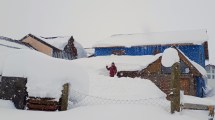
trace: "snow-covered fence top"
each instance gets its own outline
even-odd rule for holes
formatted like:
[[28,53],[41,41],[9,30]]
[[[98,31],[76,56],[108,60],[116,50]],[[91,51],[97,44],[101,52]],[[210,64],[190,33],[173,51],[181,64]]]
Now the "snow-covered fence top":
[[88,93],[88,84],[89,86],[88,80],[88,76],[86,72],[80,67],[74,63],[70,61],[53,58],[41,53],[40,53],[36,51],[28,50],[20,49],[22,50],[18,50],[10,51],[9,55],[6,57],[2,65],[2,76],[15,77],[22,77],[27,78],[27,83],[26,85],[29,96],[44,97],[49,97],[59,99],[61,95],[61,91],[64,83],[70,83],[71,87],[76,90],[84,93]]
[[182,43],[191,44],[201,44],[208,40],[207,31],[205,30],[185,30],[187,31],[182,31],[164,32],[147,33],[129,34],[123,34],[113,35],[110,37],[102,41],[97,42],[94,46],[95,47],[109,47],[120,46],[129,47],[134,46],[151,45],[155,45],[174,44],[184,44]]

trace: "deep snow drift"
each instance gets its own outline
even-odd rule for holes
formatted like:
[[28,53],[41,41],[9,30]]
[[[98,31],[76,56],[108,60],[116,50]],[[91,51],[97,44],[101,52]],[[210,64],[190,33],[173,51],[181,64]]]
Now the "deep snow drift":
[[27,88],[28,94],[29,96],[44,97],[49,97],[59,99],[61,95],[62,86],[66,83],[70,83],[70,84],[73,89],[86,94],[88,93],[89,84],[88,79],[88,75],[85,71],[84,69],[74,63],[73,63],[68,60],[64,60],[51,57],[39,52],[31,50],[14,50],[9,52],[7,56],[5,56],[4,61],[2,73],[2,76],[18,77],[22,77],[27,78]]

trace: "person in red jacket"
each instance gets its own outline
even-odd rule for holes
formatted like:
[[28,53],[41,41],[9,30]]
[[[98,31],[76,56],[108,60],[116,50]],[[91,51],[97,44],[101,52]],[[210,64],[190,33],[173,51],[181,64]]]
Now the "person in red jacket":
[[117,72],[117,68],[114,63],[115,62],[112,62],[111,67],[106,66],[106,69],[110,71],[109,72],[110,77],[114,77]]

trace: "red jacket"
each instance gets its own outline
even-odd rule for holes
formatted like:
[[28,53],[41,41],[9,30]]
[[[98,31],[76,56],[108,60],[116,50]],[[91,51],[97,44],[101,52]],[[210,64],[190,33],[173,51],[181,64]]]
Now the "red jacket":
[[113,65],[110,67],[106,66],[106,69],[110,71],[109,72],[110,77],[115,77],[113,76],[117,73],[117,69],[115,65]]

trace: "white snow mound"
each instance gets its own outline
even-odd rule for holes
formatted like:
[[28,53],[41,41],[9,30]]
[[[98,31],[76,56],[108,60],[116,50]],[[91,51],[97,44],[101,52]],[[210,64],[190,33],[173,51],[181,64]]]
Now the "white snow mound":
[[89,84],[88,80],[88,76],[87,74],[82,68],[71,61],[60,59],[53,58],[41,53],[35,51],[27,50],[15,50],[14,53],[8,56],[5,61],[3,69],[3,76],[19,77],[23,77],[27,78],[27,89],[29,96],[44,97],[50,97],[58,99],[61,95],[62,85],[69,82],[73,90],[76,90],[83,93],[88,93]]
[[162,65],[166,67],[170,67],[175,63],[180,61],[180,59],[178,55],[178,51],[176,49],[172,48],[168,48],[164,50],[161,61]]

